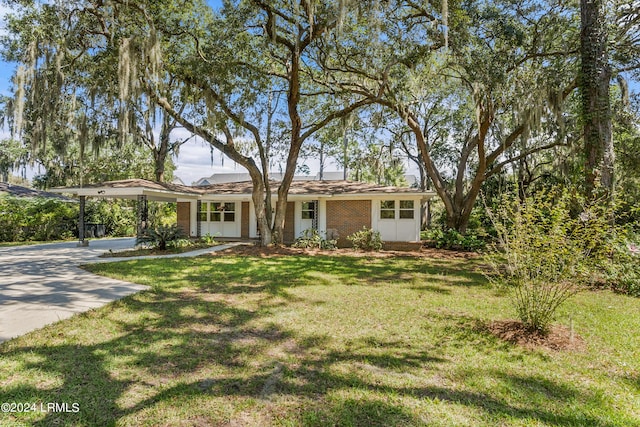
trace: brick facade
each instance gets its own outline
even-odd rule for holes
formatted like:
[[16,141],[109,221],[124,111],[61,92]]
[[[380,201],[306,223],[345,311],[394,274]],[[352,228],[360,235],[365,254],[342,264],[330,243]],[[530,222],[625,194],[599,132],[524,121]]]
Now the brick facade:
[[249,202],[241,202],[241,238],[245,239],[249,239],[249,231],[250,211],[249,213],[250,206]]
[[370,200],[332,200],[326,202],[327,219],[326,226],[329,239],[334,230],[337,231],[338,236],[337,243],[339,247],[350,247],[351,243],[345,238],[364,227],[371,228],[371,212],[372,206]]
[[190,202],[177,202],[177,226],[182,229],[185,234],[190,235]]
[[283,242],[286,244],[292,244],[295,240],[295,202],[287,202],[287,205],[285,215],[285,224],[283,234]]

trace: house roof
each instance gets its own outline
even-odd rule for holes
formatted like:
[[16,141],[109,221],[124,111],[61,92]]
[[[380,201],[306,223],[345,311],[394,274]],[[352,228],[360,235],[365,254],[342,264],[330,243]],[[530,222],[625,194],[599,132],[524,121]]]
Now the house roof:
[[[223,183],[235,183],[239,182],[250,181],[251,178],[249,172],[236,172],[232,173],[215,173],[208,177],[201,178],[192,184],[194,186],[204,186],[215,185]],[[301,180],[305,181],[310,180],[317,180],[317,177],[312,177],[300,175],[295,175],[292,181],[297,181]],[[270,178],[275,181],[280,181],[284,178],[284,173],[272,172],[274,173],[270,173]]]
[[[233,182],[213,184],[206,186],[191,187],[177,184],[162,183],[139,179],[126,179],[128,180],[111,181],[72,188],[57,188],[50,190],[57,193],[70,193],[75,195],[97,197],[135,197],[139,195],[147,195],[152,200],[162,200],[169,201],[181,198],[197,198],[208,195],[229,196],[251,196],[253,187],[251,181]],[[368,183],[349,181],[327,181],[307,180],[305,181],[292,181],[289,192],[289,196],[354,196],[402,194],[429,197],[435,194],[430,191],[422,191],[417,188],[385,186]],[[272,193],[276,193],[280,183],[272,180],[271,185]]]
[[[234,172],[232,173],[215,173],[207,177],[203,177],[191,184],[194,186],[207,186],[216,184],[249,181],[251,178],[249,172]],[[344,171],[323,171],[323,181],[333,181],[342,180],[345,173]],[[312,176],[306,175],[296,175],[293,177],[293,181],[320,181],[320,173]],[[405,174],[404,177],[409,185],[416,184],[418,180],[415,175],[409,174]],[[285,173],[271,172],[269,175],[272,180],[279,181],[283,179]]]
[[15,197],[26,198],[37,198],[37,197],[58,199],[64,201],[70,201],[72,200],[62,195],[21,186],[14,185],[7,183],[0,183],[0,195],[2,192]]
[[[323,181],[310,180],[306,181],[292,181],[289,191],[289,195],[324,195],[328,196],[343,195],[370,194],[396,194],[400,193],[405,194],[409,193],[414,194],[422,194],[426,193],[415,188],[386,186],[368,183],[349,181]],[[206,186],[198,187],[202,194],[227,195],[250,195],[252,192],[252,184],[249,180],[244,182],[223,183]],[[271,181],[272,192],[276,193],[279,182]]]
[[149,200],[170,202],[175,201],[180,198],[197,198],[201,193],[195,188],[177,184],[155,182],[142,179],[125,179],[127,180],[109,181],[97,184],[89,184],[82,187],[60,187],[49,190],[56,193],[67,193],[79,196],[98,197],[126,198],[133,199],[142,195],[147,196]]
[[[181,192],[197,194],[200,192],[195,188],[180,184],[151,181],[143,179],[127,179],[125,180],[109,181],[97,184],[92,184],[86,185],[81,188],[143,188],[153,190]],[[60,188],[56,188],[55,190],[62,189]]]

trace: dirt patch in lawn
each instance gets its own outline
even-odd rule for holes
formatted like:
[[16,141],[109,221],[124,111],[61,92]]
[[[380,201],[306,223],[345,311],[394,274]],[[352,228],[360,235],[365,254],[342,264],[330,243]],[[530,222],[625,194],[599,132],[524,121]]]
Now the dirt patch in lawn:
[[210,254],[210,256],[220,256],[231,255],[252,256],[264,258],[283,256],[314,256],[318,255],[335,256],[367,257],[372,258],[410,257],[419,258],[458,259],[471,259],[479,257],[480,254],[472,252],[455,251],[427,248],[423,248],[411,251],[385,250],[377,252],[359,251],[349,248],[345,248],[333,250],[305,249],[282,246],[272,246],[264,247],[256,245],[242,245],[219,251]]
[[501,339],[531,349],[544,348],[555,351],[574,351],[581,352],[585,350],[586,346],[584,340],[577,334],[566,327],[561,325],[553,325],[548,333],[544,334],[537,332],[532,333],[525,328],[521,321],[514,320],[493,321],[486,326],[489,332]]

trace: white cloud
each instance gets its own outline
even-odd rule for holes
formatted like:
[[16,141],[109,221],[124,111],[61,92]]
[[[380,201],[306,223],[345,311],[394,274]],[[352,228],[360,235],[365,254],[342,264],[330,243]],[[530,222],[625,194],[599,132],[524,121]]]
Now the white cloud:
[[211,149],[209,145],[198,138],[196,138],[184,144],[180,149],[178,158],[174,161],[177,167],[173,175],[179,177],[185,184],[189,185],[201,178],[210,176],[215,173],[223,173],[246,172],[244,168],[236,164],[228,158],[224,158],[224,166],[222,163],[222,156],[220,152],[215,149],[213,153],[213,161],[212,163]]

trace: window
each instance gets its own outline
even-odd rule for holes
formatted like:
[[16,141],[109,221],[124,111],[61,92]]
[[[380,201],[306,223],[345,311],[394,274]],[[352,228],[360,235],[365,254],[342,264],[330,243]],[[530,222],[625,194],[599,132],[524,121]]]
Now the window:
[[235,220],[235,203],[224,203],[223,205],[223,209],[224,221],[227,222],[234,222]]
[[312,201],[308,202],[303,202],[302,205],[302,209],[301,218],[304,219],[311,219],[311,220],[315,219],[316,206],[316,202],[315,201]]
[[381,201],[380,206],[380,218],[383,219],[395,219],[395,201],[391,200],[387,200],[389,201]]
[[212,202],[211,204],[210,221],[215,222],[220,222],[221,220],[221,213],[222,203],[216,202]]
[[399,206],[399,218],[402,219],[413,219],[414,217],[414,201],[412,200],[401,200]]
[[208,203],[206,202],[201,202],[200,207],[200,209],[198,213],[198,220],[201,221],[207,221],[207,217]]
[[210,220],[213,222],[235,222],[235,203],[231,203],[213,202],[211,205]]
[[[209,221],[214,222],[235,222],[235,203],[210,202],[210,203],[202,202],[201,209],[199,214],[201,221],[207,221],[207,213],[209,213]],[[206,209],[208,204],[209,210]]]
[[397,204],[398,209],[396,209],[396,201],[392,200],[380,201],[380,219],[414,219],[414,200],[400,200],[398,206]]

